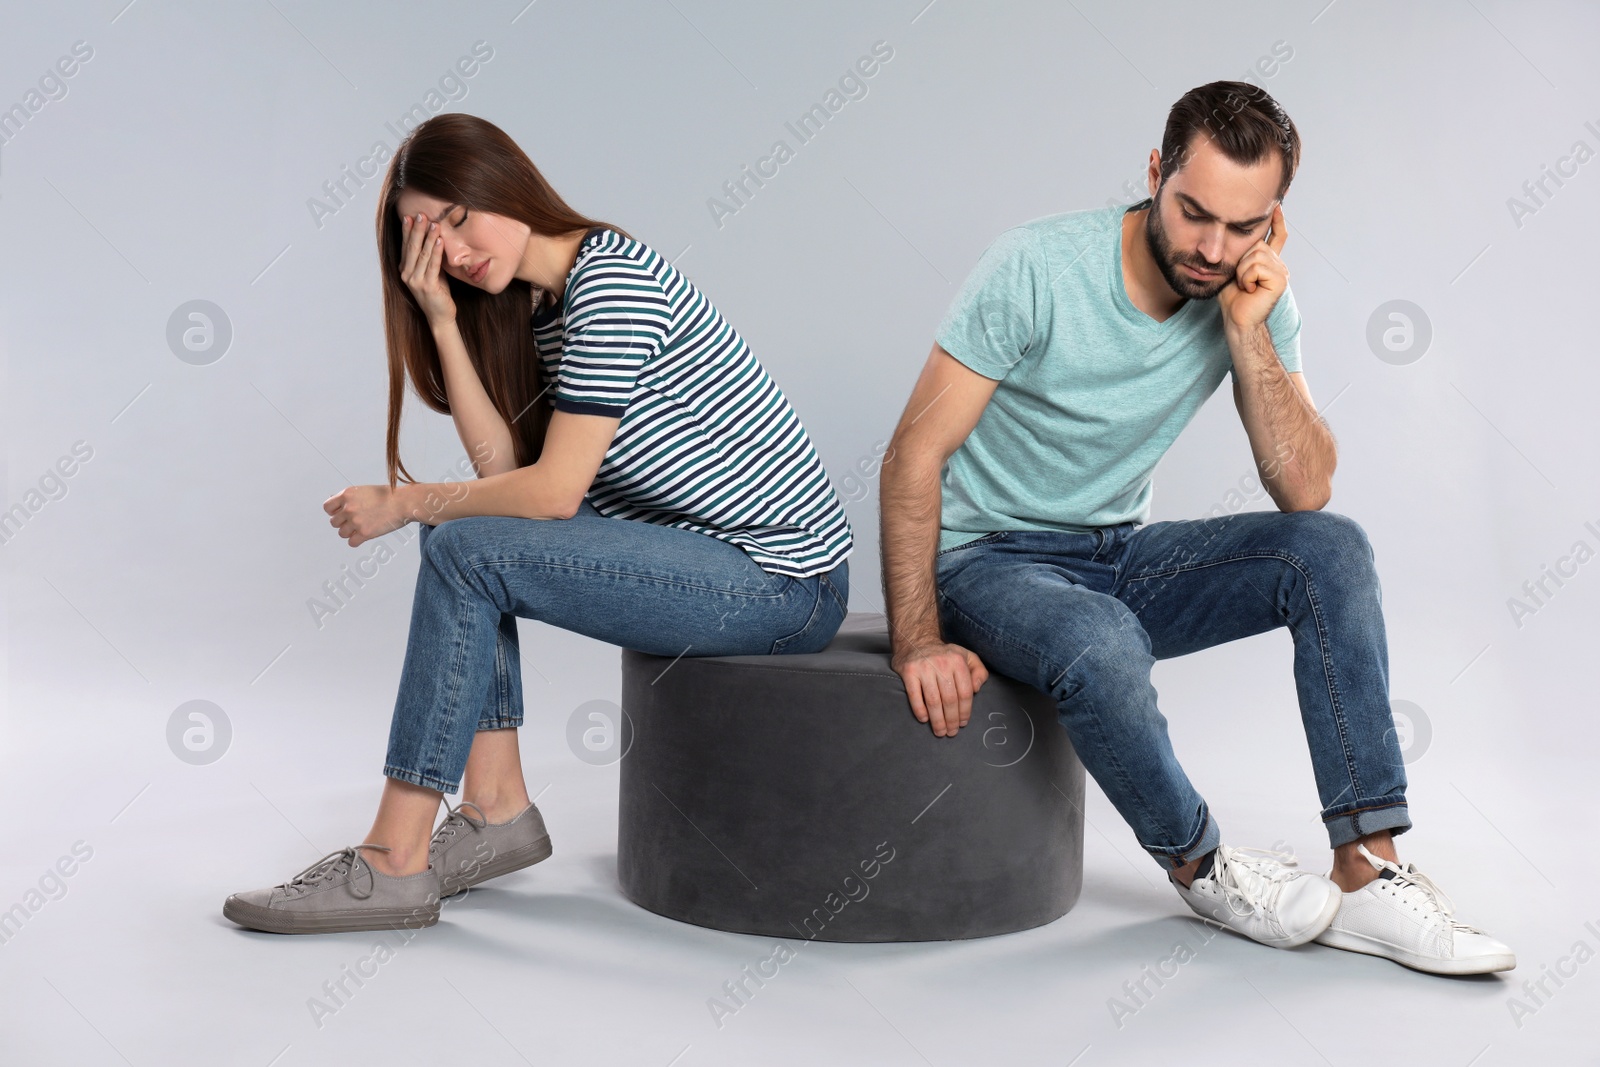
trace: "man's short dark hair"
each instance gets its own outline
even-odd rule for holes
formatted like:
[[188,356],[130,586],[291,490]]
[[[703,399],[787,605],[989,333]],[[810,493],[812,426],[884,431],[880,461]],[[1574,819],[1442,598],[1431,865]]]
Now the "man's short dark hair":
[[1241,81],[1216,81],[1189,90],[1170,109],[1161,144],[1161,178],[1163,182],[1186,162],[1189,154],[1202,137],[1212,142],[1226,158],[1242,165],[1254,165],[1276,150],[1282,161],[1282,179],[1275,196],[1281,200],[1297,170],[1300,154],[1300,138],[1293,122],[1276,100],[1260,87]]

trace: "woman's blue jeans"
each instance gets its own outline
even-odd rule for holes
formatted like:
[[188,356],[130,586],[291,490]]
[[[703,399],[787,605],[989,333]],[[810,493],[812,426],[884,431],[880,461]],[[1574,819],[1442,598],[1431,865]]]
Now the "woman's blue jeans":
[[456,793],[477,731],[519,727],[524,719],[516,617],[535,619],[619,646],[662,656],[793,654],[819,651],[833,639],[848,610],[848,560],[825,574],[802,579],[766,572],[740,547],[703,533],[634,520],[602,517],[586,500],[571,518],[539,520],[499,516],[463,517],[419,529],[421,556],[407,645],[383,774],[446,793]]
[[[1358,522],[1329,511],[1245,512],[1207,519],[1115,524],[1091,532],[1015,531],[993,533],[937,554],[938,609],[945,638],[976,653],[990,669],[1017,678],[1051,695],[1077,754],[1145,849],[1165,869],[1179,868],[1219,844],[1220,827],[1175,757],[1150,673],[1155,662],[1288,625],[1292,635],[1298,702],[1330,843],[1336,847],[1385,828],[1397,835],[1409,828],[1405,770],[1390,708],[1386,635],[1373,550]],[[1253,745],[1240,729],[1240,746]],[[1227,704],[1226,693],[1209,702]]]

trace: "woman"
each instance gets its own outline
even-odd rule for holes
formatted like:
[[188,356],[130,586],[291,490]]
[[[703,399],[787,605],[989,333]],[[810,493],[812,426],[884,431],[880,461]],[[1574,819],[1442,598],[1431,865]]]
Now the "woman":
[[[659,253],[620,229],[574,213],[503,130],[470,115],[444,114],[422,123],[402,143],[387,172],[377,219],[390,371],[387,457],[389,485],[348,487],[323,505],[351,547],[417,520],[422,556],[377,816],[363,843],[334,852],[279,886],[229,896],[223,914],[242,926],[277,932],[325,932],[433,925],[443,897],[549,856],[549,837],[522,778],[516,731],[523,713],[516,617],[537,619],[613,644],[663,656],[808,653],[828,645],[846,614],[852,530],[811,442],[783,394],[713,305]],[[426,405],[451,415],[479,478],[450,485],[417,483],[398,460],[399,424],[407,376]],[[460,789],[463,802],[433,831],[441,795]]]

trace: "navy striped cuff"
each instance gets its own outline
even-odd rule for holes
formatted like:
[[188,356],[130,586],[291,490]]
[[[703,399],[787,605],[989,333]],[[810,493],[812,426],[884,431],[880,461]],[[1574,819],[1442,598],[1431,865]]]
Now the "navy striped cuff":
[[556,397],[552,403],[556,410],[579,414],[592,414],[620,418],[623,414],[627,407],[627,403],[615,404],[573,400],[563,397]]

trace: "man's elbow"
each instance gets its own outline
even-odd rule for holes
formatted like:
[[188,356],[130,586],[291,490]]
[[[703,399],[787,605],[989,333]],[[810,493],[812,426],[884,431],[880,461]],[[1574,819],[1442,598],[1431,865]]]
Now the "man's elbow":
[[1307,494],[1279,503],[1280,510],[1285,512],[1304,511],[1315,511],[1323,509],[1331,500],[1331,487],[1324,487],[1321,491],[1315,494]]
[[880,484],[884,486],[918,482],[932,475],[935,479],[950,454],[942,450],[937,443],[908,434],[893,436],[881,461],[879,470]]

